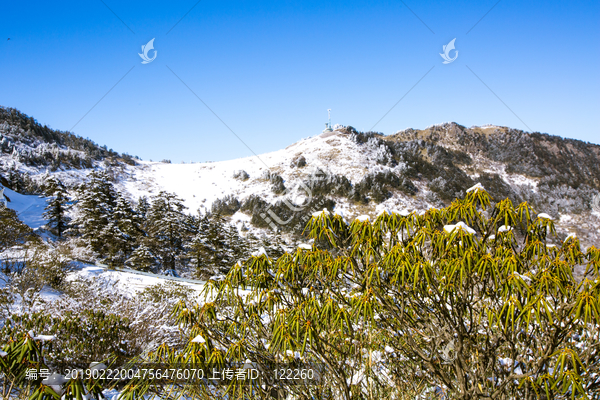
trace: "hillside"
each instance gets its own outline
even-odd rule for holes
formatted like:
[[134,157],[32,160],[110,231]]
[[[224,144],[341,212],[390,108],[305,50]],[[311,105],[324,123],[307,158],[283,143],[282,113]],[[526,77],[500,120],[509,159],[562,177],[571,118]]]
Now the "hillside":
[[[88,367],[100,360],[111,360],[117,367],[138,360],[174,367],[184,365],[193,357],[216,357],[272,370],[273,363],[305,361],[326,367],[321,387],[340,391],[350,385],[377,398],[390,398],[410,390],[411,399],[457,383],[456,375],[473,377],[478,386],[452,388],[457,393],[499,389],[505,398],[526,398],[534,376],[538,386],[566,392],[576,386],[560,376],[576,376],[578,394],[598,389],[598,278],[600,212],[597,208],[599,145],[496,126],[466,128],[452,122],[420,130],[408,129],[387,135],[342,126],[268,154],[220,162],[180,164],[144,161],[117,154],[68,133],[50,130],[31,119],[10,117],[0,125],[5,150],[0,155],[2,170],[0,217],[0,332],[3,377],[15,377],[15,391],[28,391],[31,383],[12,371],[26,353],[29,363],[43,363],[56,371]],[[93,386],[111,399],[143,389],[134,396],[171,393],[174,385],[135,377],[132,385]],[[289,389],[303,398],[325,398],[311,392],[313,385],[293,385]],[[226,397],[230,386],[218,384],[203,398]],[[50,386],[61,395],[68,385],[88,385],[88,380],[70,380],[67,384]],[[558,371],[560,387],[546,379],[550,370]],[[565,354],[582,361],[563,369]],[[364,373],[375,365],[381,380]],[[181,393],[201,385],[181,385]],[[481,358],[491,367],[482,370]],[[422,376],[430,380],[424,390]]]
[[116,165],[121,163],[134,164],[133,158],[128,155],[118,154],[105,146],[101,147],[89,139],[85,139],[68,132],[58,131],[41,124],[32,117],[28,116],[13,108],[0,107],[0,178],[3,185],[24,193],[41,193],[40,182],[31,178],[41,171],[50,171],[81,170],[97,167],[99,162],[104,161],[109,165]]
[[[540,212],[548,213],[561,222],[559,228],[564,236],[574,233],[587,245],[599,242],[599,215],[591,210],[592,198],[600,189],[600,146],[571,139],[492,126],[467,128],[455,123],[448,123],[421,130],[407,129],[388,136],[377,133],[360,133],[349,127],[340,127],[332,133],[304,139],[281,150],[253,157],[213,163],[183,164],[146,163],[132,170],[132,176],[123,182],[125,189],[135,197],[162,189],[179,194],[191,210],[212,211],[230,215],[239,224],[251,222],[257,226],[266,228],[269,224],[260,214],[267,208],[278,217],[268,216],[283,231],[293,230],[314,211],[330,205],[350,218],[365,214],[375,215],[385,209],[401,211],[420,211],[449,204],[451,200],[464,194],[466,189],[480,182],[495,199],[510,198],[514,203],[529,202]],[[283,225],[276,220],[291,221]]]
[[0,166],[5,186],[18,190],[14,183],[15,174],[31,186],[25,192],[41,193],[46,180],[51,176],[58,178],[72,192],[87,181],[92,170],[104,171],[119,192],[134,205],[141,198],[156,195],[162,191],[174,193],[181,198],[187,213],[203,215],[212,213],[224,216],[242,232],[248,230],[259,235],[277,230],[294,235],[301,233],[312,213],[324,208],[333,209],[350,219],[362,215],[375,215],[386,209],[404,212],[423,212],[429,208],[447,206],[454,198],[464,196],[466,190],[480,182],[496,200],[509,198],[516,204],[527,200],[537,211],[550,214],[558,223],[557,228],[563,238],[570,234],[576,234],[585,246],[600,243],[600,214],[591,209],[592,199],[600,190],[600,146],[571,139],[495,126],[465,127],[455,123],[434,125],[422,130],[408,128],[390,135],[372,132],[358,132],[354,128],[338,125],[334,131],[300,140],[284,149],[262,155],[220,162],[177,164],[143,161],[113,152],[70,133],[51,130],[16,110],[1,108],[2,151]]

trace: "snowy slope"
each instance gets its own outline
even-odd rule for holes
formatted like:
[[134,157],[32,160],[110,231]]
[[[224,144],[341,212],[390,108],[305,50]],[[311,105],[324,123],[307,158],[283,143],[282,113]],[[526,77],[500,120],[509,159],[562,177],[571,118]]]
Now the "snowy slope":
[[4,194],[11,200],[7,202],[8,208],[15,210],[19,217],[18,218],[33,229],[37,229],[48,223],[42,216],[47,203],[45,198],[41,196],[29,195],[23,195],[6,188],[5,187]]
[[[204,163],[174,164],[136,160],[136,166],[123,163],[109,165],[102,161],[94,161],[94,169],[109,170],[116,178],[115,187],[133,201],[143,196],[153,196],[162,190],[173,193],[182,198],[190,213],[203,213],[210,209],[214,201],[232,194],[241,202],[254,194],[271,204],[289,198],[294,204],[301,204],[308,194],[302,184],[319,169],[330,175],[343,175],[354,184],[358,183],[368,174],[391,171],[400,176],[405,165],[401,162],[396,166],[382,165],[376,161],[388,150],[383,146],[378,147],[376,140],[358,144],[346,133],[335,131],[330,133],[303,139],[281,150],[256,156],[218,162]],[[507,172],[507,164],[492,160],[476,152],[471,154],[468,148],[458,143],[452,133],[457,124],[438,124],[442,129],[435,132],[413,130],[409,128],[388,139],[397,140],[433,141],[445,147],[463,151],[469,154],[473,161],[472,165],[460,166],[475,182],[484,173],[498,174],[508,186],[533,193],[538,193],[539,178]],[[420,211],[441,205],[432,195],[428,179],[417,179],[412,181],[419,191],[413,196],[397,191],[392,191],[392,196],[381,203],[355,204],[345,198],[334,198],[336,204],[335,211],[341,212],[349,219],[362,215],[375,215],[385,209],[400,212]],[[35,172],[32,168],[18,163],[12,155],[0,154],[3,164],[17,165],[18,169],[42,183],[47,175],[54,175],[69,187],[86,182],[91,169],[60,169],[50,173],[45,167]],[[21,196],[7,189],[6,193],[14,202],[8,206],[16,209],[28,225],[36,229],[45,223],[42,217],[44,200],[35,196]],[[569,220],[563,218],[565,233],[591,231],[588,242],[592,244],[599,233],[593,226],[600,222],[600,218],[595,213],[586,213]],[[271,189],[271,182],[263,175],[267,172],[283,177],[286,193],[276,195]],[[500,135],[499,131],[509,128],[491,126],[475,127],[483,135]],[[238,211],[232,218],[232,222],[249,224],[250,216]],[[306,166],[302,168],[291,167],[291,162],[301,156],[306,159]],[[233,178],[234,173],[241,170],[249,174],[249,179],[244,181]],[[306,213],[310,208],[316,204],[306,203]],[[439,133],[446,129],[449,133]]]
[[[302,194],[300,183],[319,168],[329,174],[345,175],[352,183],[358,182],[369,172],[393,169],[376,164],[374,153],[379,149],[370,149],[366,145],[362,149],[345,134],[338,133],[327,137],[318,136],[302,140],[281,150],[256,156],[212,163],[174,164],[142,162],[140,167],[136,168],[131,179],[122,182],[125,190],[135,198],[162,190],[175,193],[183,199],[190,212],[209,209],[216,199],[232,194],[242,200],[254,194],[271,203],[281,198],[270,191],[270,184],[262,175],[268,171],[282,175],[290,196]],[[290,168],[291,160],[301,155],[307,160],[307,168]],[[233,174],[241,169],[249,174],[250,178],[246,182],[233,179]]]
[[200,292],[204,286],[202,282],[196,281],[186,280],[136,271],[119,269],[120,270],[111,269],[98,265],[82,264],[78,270],[70,274],[68,280],[73,280],[79,278],[89,279],[90,278],[98,278],[109,281],[117,282],[117,289],[121,292],[127,293],[133,295],[139,291],[151,286],[161,284],[171,281],[188,287],[196,292]]

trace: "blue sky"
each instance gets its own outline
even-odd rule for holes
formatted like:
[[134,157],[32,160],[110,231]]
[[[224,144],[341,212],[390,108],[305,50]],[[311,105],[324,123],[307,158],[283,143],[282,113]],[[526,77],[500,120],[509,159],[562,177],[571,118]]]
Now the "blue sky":
[[[491,123],[599,143],[600,77],[600,3],[596,1],[440,1],[436,2],[398,1],[236,1],[230,0],[140,1],[92,0],[51,2],[33,1],[2,2],[0,33],[0,105],[14,107],[52,128],[71,131],[119,151],[149,159],[182,162],[230,159],[280,149],[300,139],[321,133],[327,118],[327,108],[332,109],[332,121],[366,131],[372,128],[388,135],[407,127],[419,128],[452,120],[467,126]],[[141,46],[153,38],[157,57],[152,63],[141,65]],[[454,38],[458,57],[451,64],[442,65],[442,47]]]

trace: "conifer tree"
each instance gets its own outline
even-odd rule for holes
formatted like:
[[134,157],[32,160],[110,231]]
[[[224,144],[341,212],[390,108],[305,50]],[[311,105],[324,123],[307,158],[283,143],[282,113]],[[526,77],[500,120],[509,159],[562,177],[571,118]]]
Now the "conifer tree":
[[142,243],[139,247],[134,250],[130,257],[127,261],[127,265],[128,265],[137,270],[144,271],[153,271],[156,264],[156,258],[148,246]]
[[236,227],[232,225],[226,226],[226,222],[220,215],[205,215],[199,219],[198,232],[187,246],[192,267],[195,269],[195,275],[202,279],[207,279],[216,274],[226,274],[233,266],[236,262],[249,256],[251,247],[240,237]]
[[134,247],[137,238],[143,233],[140,226],[141,222],[139,217],[130,204],[124,197],[118,194],[115,206],[113,210],[111,221],[109,225],[112,231],[107,231],[106,235],[114,235],[106,237],[113,240],[114,249],[111,249],[111,254],[116,254],[120,253],[125,257],[129,256]]
[[98,253],[102,253],[105,248],[105,243],[110,240],[106,236],[112,234],[112,229],[106,229],[113,217],[112,215],[116,204],[117,193],[105,174],[101,172],[93,172],[90,176],[90,182],[79,189],[76,211],[73,223],[75,227],[74,231],[80,234],[85,241]]
[[68,195],[64,186],[60,181],[53,177],[52,177],[47,180],[45,187],[46,194],[50,196],[43,215],[48,221],[48,225],[54,229],[58,237],[62,237],[62,235],[68,227],[68,219],[66,212],[69,200]]
[[192,228],[187,224],[188,219],[184,212],[186,208],[183,204],[182,199],[173,194],[162,191],[152,198],[152,204],[147,215],[147,231],[149,238],[149,244],[151,249],[161,262],[163,268],[167,270],[171,269],[175,270],[179,263],[184,251],[184,242],[185,238],[192,234]]
[[141,196],[143,197],[140,197],[135,207],[135,211],[136,213],[142,221],[146,219],[148,212],[150,208],[150,204],[147,197],[145,196]]
[[35,236],[31,228],[18,219],[17,213],[13,210],[8,208],[2,203],[0,203],[0,253],[10,247],[23,242],[34,237]]

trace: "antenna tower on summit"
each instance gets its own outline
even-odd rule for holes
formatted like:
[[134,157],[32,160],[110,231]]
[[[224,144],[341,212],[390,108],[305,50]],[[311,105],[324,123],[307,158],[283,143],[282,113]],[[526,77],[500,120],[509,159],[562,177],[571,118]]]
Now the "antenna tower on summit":
[[328,123],[326,123],[326,127],[323,131],[324,133],[327,132],[331,132],[333,131],[331,125],[331,109],[328,109]]

